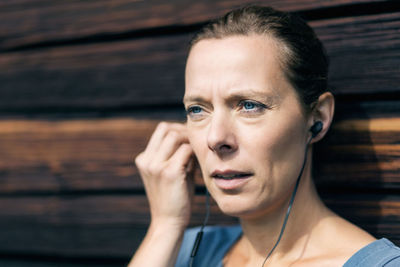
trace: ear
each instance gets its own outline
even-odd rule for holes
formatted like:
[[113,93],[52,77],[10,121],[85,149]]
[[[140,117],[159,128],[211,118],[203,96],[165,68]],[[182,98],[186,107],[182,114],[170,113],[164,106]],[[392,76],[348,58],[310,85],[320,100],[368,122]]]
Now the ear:
[[316,137],[312,139],[311,143],[313,143],[317,142],[323,138],[329,129],[333,119],[335,102],[334,97],[331,92],[326,92],[321,95],[320,96],[314,107],[312,111],[311,118],[311,123],[310,128],[315,122],[320,121],[323,123],[323,127],[321,131]]

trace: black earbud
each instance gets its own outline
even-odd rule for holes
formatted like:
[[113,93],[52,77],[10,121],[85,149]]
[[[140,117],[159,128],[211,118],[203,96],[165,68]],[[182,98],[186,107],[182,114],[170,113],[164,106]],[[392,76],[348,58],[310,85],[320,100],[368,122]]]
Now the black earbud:
[[314,138],[320,133],[323,128],[323,123],[320,121],[316,121],[318,122],[315,122],[313,126],[310,129],[310,130],[312,134],[312,138]]

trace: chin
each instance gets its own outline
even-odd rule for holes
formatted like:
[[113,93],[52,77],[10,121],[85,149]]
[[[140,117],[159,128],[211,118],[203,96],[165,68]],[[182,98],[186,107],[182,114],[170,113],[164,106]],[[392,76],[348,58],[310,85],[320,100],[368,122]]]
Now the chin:
[[250,216],[256,212],[254,201],[250,201],[250,199],[245,199],[244,197],[236,195],[219,194],[219,195],[214,197],[215,200],[219,208],[224,214],[229,216],[241,218],[242,217],[246,217]]

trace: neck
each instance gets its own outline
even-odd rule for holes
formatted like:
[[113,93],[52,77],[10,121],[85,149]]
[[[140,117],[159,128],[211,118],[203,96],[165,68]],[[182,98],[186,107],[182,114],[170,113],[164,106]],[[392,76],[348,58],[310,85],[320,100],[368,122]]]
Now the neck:
[[[317,193],[311,177],[311,164],[309,160],[305,167],[286,227],[281,240],[268,261],[278,260],[288,256],[298,254],[294,257],[299,257],[304,250],[311,235],[317,229],[315,226],[325,218],[329,212],[320,199]],[[265,258],[274,246],[277,241],[282,227],[289,203],[292,194],[290,194],[283,205],[277,210],[256,218],[247,218],[241,219],[241,223],[243,230],[242,244],[248,252],[249,260],[253,259],[255,263],[265,259]]]

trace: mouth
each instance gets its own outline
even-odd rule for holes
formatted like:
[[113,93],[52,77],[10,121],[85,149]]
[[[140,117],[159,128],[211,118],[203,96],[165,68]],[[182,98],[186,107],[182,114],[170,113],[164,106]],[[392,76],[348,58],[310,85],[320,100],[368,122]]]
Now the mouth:
[[231,174],[215,174],[211,176],[214,178],[228,180],[244,178],[249,176],[252,174],[248,173],[233,173]]
[[229,170],[223,171],[215,170],[211,175],[212,178],[214,178],[214,182],[216,186],[223,190],[231,190],[238,189],[244,185],[253,175],[253,173],[249,172],[245,172]]

